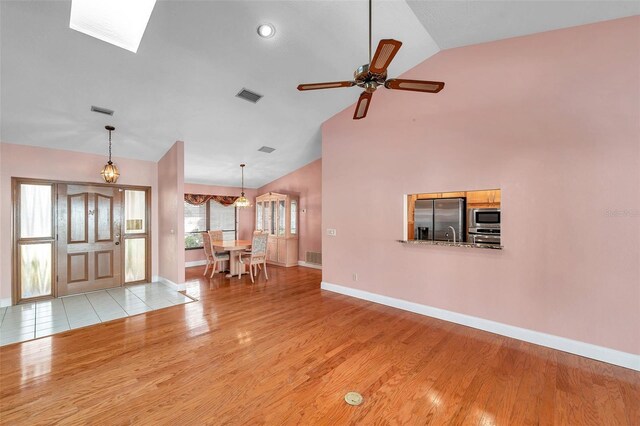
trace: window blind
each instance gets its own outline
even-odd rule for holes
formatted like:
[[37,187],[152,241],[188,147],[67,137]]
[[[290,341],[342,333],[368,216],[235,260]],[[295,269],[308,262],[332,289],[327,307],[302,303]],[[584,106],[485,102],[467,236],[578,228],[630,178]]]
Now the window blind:
[[231,240],[235,239],[236,231],[236,210],[235,206],[224,206],[214,201],[210,201],[210,230],[222,230],[224,239],[227,240]]

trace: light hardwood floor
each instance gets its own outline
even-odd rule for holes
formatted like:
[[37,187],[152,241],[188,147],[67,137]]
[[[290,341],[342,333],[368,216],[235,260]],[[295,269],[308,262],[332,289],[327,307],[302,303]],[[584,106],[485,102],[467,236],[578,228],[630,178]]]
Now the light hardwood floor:
[[[0,348],[0,423],[9,425],[34,424],[213,424],[430,424],[511,425],[544,424],[640,425],[640,373],[473,329],[320,290],[320,270],[270,267],[268,284],[262,275],[253,286],[248,277],[228,279],[219,273],[211,280],[201,278],[203,268],[188,269],[189,292],[199,295],[201,302],[173,307],[15,345]],[[342,397],[351,389],[364,394],[364,403],[358,407],[347,406]]]

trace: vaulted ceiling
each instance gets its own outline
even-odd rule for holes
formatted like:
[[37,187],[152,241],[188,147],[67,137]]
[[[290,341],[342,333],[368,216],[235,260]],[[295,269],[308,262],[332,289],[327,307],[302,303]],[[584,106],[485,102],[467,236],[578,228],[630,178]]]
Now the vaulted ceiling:
[[[0,137],[2,141],[96,153],[106,153],[106,123],[117,127],[114,137],[114,155],[157,161],[176,139],[185,141],[186,181],[237,186],[240,162],[247,163],[246,180],[249,187],[258,187],[321,156],[320,123],[356,101],[360,89],[337,89],[302,93],[295,90],[298,83],[350,79],[355,68],[367,62],[367,1],[249,1],[158,1],[137,53],[130,52],[69,29],[70,1],[1,1],[0,12]],[[375,1],[373,39],[396,38],[404,43],[388,72],[395,77],[443,49],[640,13],[639,2],[583,1]],[[266,21],[276,26],[276,37],[262,40],[256,33],[256,27]],[[255,105],[234,96],[244,87],[265,96]],[[113,118],[89,111],[91,104],[116,110]],[[270,155],[257,151],[263,144],[277,149]],[[421,78],[446,81],[446,75],[426,75]],[[356,126],[366,126],[366,119],[352,123]],[[371,108],[385,108],[374,101]]]

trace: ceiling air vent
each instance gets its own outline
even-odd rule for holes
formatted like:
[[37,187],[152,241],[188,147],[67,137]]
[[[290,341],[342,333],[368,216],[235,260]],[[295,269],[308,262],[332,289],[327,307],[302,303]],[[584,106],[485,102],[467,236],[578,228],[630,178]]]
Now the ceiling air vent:
[[91,109],[91,111],[95,112],[112,116],[114,113],[114,111],[109,109],[97,106],[93,106],[92,104]]
[[251,91],[244,88],[235,96],[248,101],[249,101],[253,103],[257,103],[263,96]]
[[275,148],[270,147],[266,146],[262,146],[262,147],[258,149],[258,151],[270,154],[271,153],[276,150],[275,149]]

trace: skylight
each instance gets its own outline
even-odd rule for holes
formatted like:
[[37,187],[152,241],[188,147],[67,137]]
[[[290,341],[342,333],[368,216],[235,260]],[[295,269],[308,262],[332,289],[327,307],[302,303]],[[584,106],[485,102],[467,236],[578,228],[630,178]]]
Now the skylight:
[[139,46],[155,4],[157,0],[72,0],[70,23],[70,28],[135,53]]

